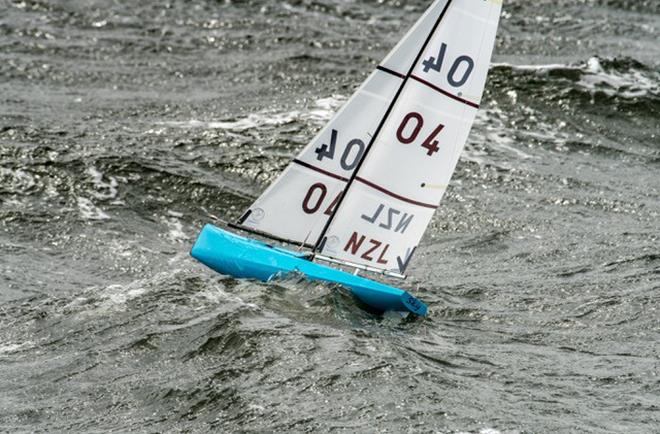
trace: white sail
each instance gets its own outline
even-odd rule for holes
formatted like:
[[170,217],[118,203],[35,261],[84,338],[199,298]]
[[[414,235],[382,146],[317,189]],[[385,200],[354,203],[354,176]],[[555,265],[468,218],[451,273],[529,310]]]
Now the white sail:
[[286,169],[274,183],[248,209],[239,222],[243,227],[297,243],[316,244],[351,177],[360,163],[375,132],[402,85],[402,80],[410,70],[419,51],[449,0],[437,0],[432,5],[382,63],[368,78],[345,105]]
[[400,69],[393,72],[403,75],[403,88],[377,135],[371,147],[324,234],[320,248],[323,255],[336,259],[398,273],[404,272],[445,191],[466,141],[483,93],[501,10],[501,0],[451,0],[428,44],[417,48],[423,51],[411,73]]

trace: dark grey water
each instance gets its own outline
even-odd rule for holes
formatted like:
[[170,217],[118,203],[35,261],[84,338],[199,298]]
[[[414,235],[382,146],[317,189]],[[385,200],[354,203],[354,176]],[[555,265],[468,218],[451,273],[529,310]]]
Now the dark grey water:
[[660,427],[660,3],[654,0],[507,1],[484,104],[449,192],[420,249],[407,288],[430,304],[431,314],[427,320],[403,322],[361,311],[344,290],[292,279],[269,285],[218,277],[186,256],[199,227],[215,218],[234,219],[327,120],[428,5],[428,1],[246,1],[0,0],[0,431],[97,432],[240,431],[510,433],[590,432],[659,433]]

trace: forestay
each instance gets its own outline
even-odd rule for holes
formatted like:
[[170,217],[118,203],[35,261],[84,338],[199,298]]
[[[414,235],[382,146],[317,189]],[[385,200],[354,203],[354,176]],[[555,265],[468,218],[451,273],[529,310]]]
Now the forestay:
[[501,0],[437,0],[404,38],[333,119],[301,153],[276,181],[246,212],[240,222],[245,227],[295,242],[314,245],[324,256],[385,271],[400,273],[404,272],[445,191],[466,141],[481,100],[491,56],[501,8]]
[[404,273],[421,238],[444,194],[466,141],[480,103],[489,66],[501,9],[501,0],[454,0],[449,2],[438,26],[410,73],[391,65],[392,75],[403,82],[403,88],[382,126],[322,239],[320,247],[322,254],[337,259],[399,273]]
[[245,213],[239,222],[243,227],[301,244],[315,245],[329,218],[334,212],[339,199],[354,171],[361,161],[376,129],[400,87],[403,75],[392,74],[392,71],[409,71],[421,45],[431,30],[447,1],[439,0],[434,3],[424,15],[392,51],[380,67],[374,71],[344,106],[285,170],[280,176]]

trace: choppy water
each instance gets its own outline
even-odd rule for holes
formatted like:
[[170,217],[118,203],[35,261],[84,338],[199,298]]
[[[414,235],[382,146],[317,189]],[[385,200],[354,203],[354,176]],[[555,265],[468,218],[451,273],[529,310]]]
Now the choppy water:
[[104,432],[239,431],[511,433],[589,432],[660,433],[660,3],[654,0],[506,1],[487,94],[452,185],[420,249],[407,287],[431,305],[430,318],[414,322],[375,316],[359,309],[344,290],[294,279],[268,285],[218,277],[186,256],[196,233],[208,220],[235,218],[342,103],[426,7],[428,1],[244,1],[0,0],[0,431],[89,431]]

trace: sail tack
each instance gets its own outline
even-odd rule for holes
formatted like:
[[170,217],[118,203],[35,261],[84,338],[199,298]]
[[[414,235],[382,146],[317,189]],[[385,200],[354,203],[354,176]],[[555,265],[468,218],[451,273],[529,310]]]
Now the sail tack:
[[244,226],[302,243],[315,244],[324,256],[386,271],[404,273],[421,238],[443,196],[466,141],[480,103],[486,79],[501,10],[501,0],[437,0],[335,117],[300,154],[281,176],[251,207],[243,222]]

